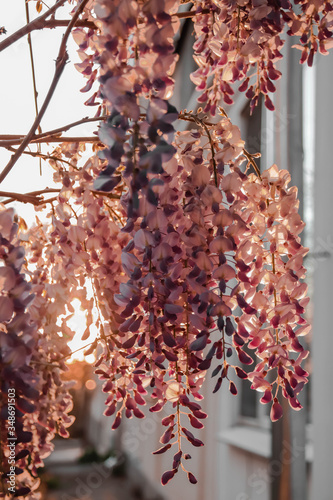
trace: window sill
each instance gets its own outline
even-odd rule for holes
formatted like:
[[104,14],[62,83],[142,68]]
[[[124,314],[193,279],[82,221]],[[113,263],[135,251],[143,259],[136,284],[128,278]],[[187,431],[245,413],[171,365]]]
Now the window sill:
[[[250,426],[238,425],[221,432],[218,436],[218,441],[237,448],[260,457],[268,459],[271,457],[271,432],[266,429],[261,429]],[[306,463],[312,463],[313,459],[313,446],[312,442],[307,442],[305,449]]]
[[271,435],[269,431],[263,429],[259,429],[248,426],[235,426],[224,431],[218,435],[218,440],[224,443],[238,448],[264,458],[269,458],[271,453]]

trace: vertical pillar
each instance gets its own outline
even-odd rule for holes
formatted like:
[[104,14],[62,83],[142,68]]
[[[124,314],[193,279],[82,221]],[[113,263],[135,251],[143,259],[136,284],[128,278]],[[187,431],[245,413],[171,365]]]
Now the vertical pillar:
[[[298,50],[291,48],[295,41],[288,37],[288,47],[289,51],[288,60],[288,76],[287,105],[289,117],[287,131],[287,146],[288,169],[291,175],[292,180],[292,184],[298,186],[298,197],[300,201],[299,213],[303,219],[303,164],[304,160],[303,145],[303,77],[302,66],[299,62],[300,55]],[[307,500],[307,476],[305,454],[307,409],[305,399],[306,388],[301,394],[299,398],[304,410],[297,412],[291,409],[289,418],[290,424],[289,434],[290,436],[290,471],[291,485],[290,483],[291,497],[294,500]]]
[[333,161],[332,157],[333,129],[332,123],[333,109],[332,83],[333,78],[333,53],[328,56],[322,57],[316,57],[316,95],[315,118],[315,181],[314,185],[315,197],[314,238],[314,314],[312,349],[312,411],[314,456],[311,500],[333,500],[333,475],[332,471],[333,455],[333,434],[332,430],[333,414],[332,382],[333,378],[332,347],[333,330],[332,313],[333,257]]

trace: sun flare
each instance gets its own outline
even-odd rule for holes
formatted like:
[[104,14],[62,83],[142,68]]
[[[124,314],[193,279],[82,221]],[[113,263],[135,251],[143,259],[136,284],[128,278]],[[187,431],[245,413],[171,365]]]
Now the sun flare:
[[[85,347],[87,348],[96,338],[98,334],[98,330],[95,324],[95,321],[90,325],[90,334],[88,338],[82,341],[82,336],[86,329],[86,312],[82,309],[80,301],[78,299],[74,299],[71,304],[74,309],[74,313],[71,319],[67,323],[70,328],[75,332],[73,339],[68,344],[73,354],[69,359],[68,363],[74,362],[75,360],[84,361],[91,364],[95,362],[95,355],[91,354],[87,356],[84,355]],[[98,313],[96,308],[92,308],[92,313],[94,320],[96,319]]]

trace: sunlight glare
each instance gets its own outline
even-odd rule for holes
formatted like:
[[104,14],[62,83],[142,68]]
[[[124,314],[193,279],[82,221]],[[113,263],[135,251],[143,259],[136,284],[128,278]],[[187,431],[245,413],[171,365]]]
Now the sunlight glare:
[[[91,364],[95,362],[95,355],[91,354],[87,356],[84,356],[84,347],[88,347],[96,338],[98,334],[98,330],[95,325],[98,313],[95,307],[92,311],[94,321],[90,328],[90,337],[82,342],[81,338],[86,328],[86,315],[84,310],[82,310],[80,302],[78,299],[74,299],[71,303],[75,311],[73,316],[67,323],[72,330],[76,332],[72,340],[68,344],[73,354],[67,362],[71,363],[76,360],[83,361],[85,360],[86,362]],[[74,352],[79,349],[80,351]]]

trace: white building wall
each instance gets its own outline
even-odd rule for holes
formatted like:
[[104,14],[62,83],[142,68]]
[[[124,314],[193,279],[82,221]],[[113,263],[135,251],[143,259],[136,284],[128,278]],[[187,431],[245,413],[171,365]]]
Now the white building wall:
[[333,391],[332,387],[333,373],[332,353],[331,344],[333,336],[332,310],[333,262],[333,162],[332,155],[333,133],[332,119],[333,115],[333,97],[332,93],[333,71],[333,53],[328,56],[319,58],[316,62],[315,152],[315,177],[314,190],[315,198],[314,253],[313,257],[314,271],[314,322],[312,348],[312,413],[314,452],[312,500],[333,500],[333,434],[332,430],[333,418]]

